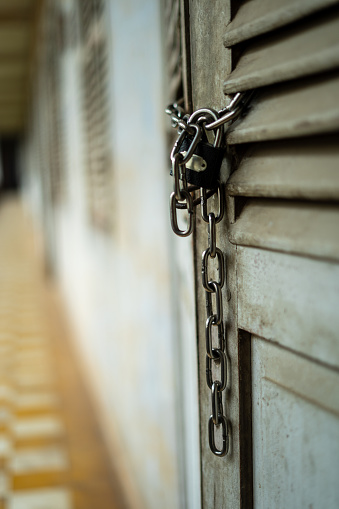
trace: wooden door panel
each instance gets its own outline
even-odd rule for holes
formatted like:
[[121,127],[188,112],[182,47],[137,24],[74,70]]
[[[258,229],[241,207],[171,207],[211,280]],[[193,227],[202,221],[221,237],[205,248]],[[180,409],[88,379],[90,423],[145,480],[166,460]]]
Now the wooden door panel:
[[253,488],[254,508],[265,509],[272,506],[276,509],[295,508],[334,508],[339,506],[339,492],[337,478],[339,467],[339,397],[338,390],[339,376],[338,372],[264,340],[256,336],[252,336],[252,414],[253,460]]
[[[207,0],[190,1],[192,77],[193,107],[224,108],[230,98],[222,96],[219,89],[223,78],[225,95],[248,90],[254,92],[243,116],[226,129],[228,180],[226,184],[227,215],[217,228],[218,244],[225,255],[227,290],[223,301],[229,371],[228,387],[223,397],[225,412],[230,422],[231,436],[230,453],[224,458],[213,458],[208,445],[207,424],[211,410],[210,395],[205,382],[206,328],[205,295],[201,288],[201,254],[207,246],[207,226],[196,213],[194,246],[197,296],[197,314],[201,449],[202,508],[276,509],[281,508],[337,508],[339,504],[335,473],[339,471],[337,442],[339,437],[337,393],[339,360],[339,317],[338,196],[339,62],[337,53],[339,12],[337,0],[320,1],[242,0],[238,2],[216,2],[212,10]],[[221,47],[219,34],[222,30],[226,50]]]
[[330,365],[339,367],[339,339],[338,335],[339,325],[338,301],[339,289],[339,265],[288,254],[247,247],[237,246],[238,313],[238,324],[239,328],[273,341]]

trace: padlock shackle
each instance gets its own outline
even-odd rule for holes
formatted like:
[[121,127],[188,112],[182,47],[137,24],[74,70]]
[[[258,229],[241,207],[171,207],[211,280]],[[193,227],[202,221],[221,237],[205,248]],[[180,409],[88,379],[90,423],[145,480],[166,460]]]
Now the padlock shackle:
[[[219,115],[217,111],[211,108],[201,108],[192,113],[188,120],[188,125],[194,125],[199,123],[199,120],[202,120],[205,124],[207,122],[206,114],[213,119],[213,123],[219,121]],[[220,147],[222,143],[224,131],[222,124],[215,129],[215,138],[213,144],[214,147]]]

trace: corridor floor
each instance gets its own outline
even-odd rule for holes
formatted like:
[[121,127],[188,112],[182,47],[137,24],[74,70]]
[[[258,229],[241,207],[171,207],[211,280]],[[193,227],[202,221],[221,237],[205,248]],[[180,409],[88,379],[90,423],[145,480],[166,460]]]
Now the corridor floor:
[[43,265],[34,245],[31,227],[17,199],[0,197],[0,509],[119,509],[123,507],[118,486],[113,475],[91,404],[81,379],[56,293],[52,286],[44,276]]

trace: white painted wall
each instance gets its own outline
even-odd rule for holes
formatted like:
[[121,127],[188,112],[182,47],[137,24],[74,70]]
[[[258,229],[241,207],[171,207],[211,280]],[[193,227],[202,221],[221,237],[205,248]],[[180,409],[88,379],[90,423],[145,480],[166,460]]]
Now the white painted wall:
[[60,273],[69,307],[81,341],[81,348],[95,378],[96,393],[105,417],[107,435],[112,422],[113,448],[119,442],[126,466],[131,485],[136,484],[134,505],[141,495],[140,506],[147,508],[158,508],[160,499],[163,508],[174,508],[178,506],[178,486],[176,456],[174,390],[169,293],[169,267],[167,253],[167,198],[164,192],[164,151],[161,90],[162,84],[158,4],[154,2],[111,2],[113,81],[113,130],[112,146],[115,195],[116,201],[112,202],[115,230],[111,237],[96,231],[88,225],[83,184],[83,167],[79,117],[74,108],[79,107],[79,88],[75,63],[78,55],[70,53],[66,55],[64,64],[65,108],[68,116],[67,125],[69,181],[69,198],[57,219],[60,243]]
[[[161,40],[160,3],[156,0],[121,0],[108,2],[108,14],[106,19],[111,37],[110,66],[111,85],[110,90],[112,120],[111,139],[115,195],[111,205],[115,224],[112,234],[100,232],[90,225],[86,208],[84,146],[85,141],[81,119],[80,47],[69,47],[62,55],[62,103],[65,152],[65,194],[54,212],[56,270],[77,340],[77,348],[97,404],[97,408],[112,455],[124,483],[131,507],[175,509],[184,504],[179,472],[190,470],[187,480],[192,503],[199,504],[198,415],[196,392],[193,276],[187,272],[184,281],[188,309],[183,328],[173,323],[173,308],[170,291],[172,277],[169,251],[178,252],[173,244],[168,215],[168,190],[169,180],[165,149],[164,81]],[[178,393],[180,387],[175,366],[180,330],[184,330],[187,342],[183,350],[188,356],[186,376],[191,380],[185,398],[186,412],[190,413],[192,434],[186,444],[186,455],[178,448],[178,425],[181,421]],[[28,142],[27,152],[30,156],[30,178],[26,179],[29,198],[34,202],[39,176],[34,167],[35,161]],[[186,242],[184,250],[188,257],[191,253],[190,244]],[[72,0],[64,0],[65,11],[72,6]],[[179,464],[185,455],[185,468],[180,469]],[[189,262],[180,267],[193,270]]]

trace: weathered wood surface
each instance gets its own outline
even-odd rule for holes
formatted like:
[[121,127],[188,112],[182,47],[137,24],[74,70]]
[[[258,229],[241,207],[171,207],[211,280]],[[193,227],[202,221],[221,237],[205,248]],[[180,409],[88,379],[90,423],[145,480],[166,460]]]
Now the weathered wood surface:
[[294,83],[274,85],[268,89],[264,89],[258,93],[247,115],[233,125],[227,137],[228,143],[233,144],[319,134],[331,132],[339,129],[339,78],[337,74],[330,78],[326,77],[307,79]]
[[[233,125],[227,137],[230,145],[258,141],[289,139],[284,145],[278,142],[252,145],[227,185],[228,203],[244,204],[237,197],[268,197],[272,200],[249,200],[241,210],[233,206],[233,217],[218,226],[217,243],[226,255],[227,288],[230,300],[224,288],[224,315],[228,339],[227,351],[231,368],[229,391],[223,403],[233,427],[230,455],[222,459],[213,457],[208,447],[207,424],[210,413],[210,392],[205,383],[205,295],[201,288],[201,253],[207,246],[207,225],[201,220],[199,209],[196,218],[195,258],[196,276],[202,478],[202,508],[251,508],[251,473],[243,467],[246,456],[251,466],[248,441],[242,439],[246,429],[250,430],[251,420],[250,410],[246,414],[243,377],[248,381],[245,363],[249,363],[250,351],[238,345],[250,334],[256,334],[303,355],[327,366],[329,371],[339,365],[339,319],[337,315],[339,287],[339,265],[330,260],[338,259],[337,211],[334,206],[313,206],[309,200],[338,200],[339,186],[337,167],[338,150],[336,141],[318,135],[339,130],[339,76],[333,72],[323,77],[313,76],[280,85],[275,82],[331,69],[339,65],[337,54],[332,53],[333,38],[337,41],[336,29],[327,30],[332,21],[326,20],[326,29],[309,25],[309,32],[291,33],[289,39],[268,36],[274,42],[272,58],[257,46],[246,62],[246,52],[234,66],[237,79],[254,87],[273,84],[257,92],[246,115]],[[223,53],[219,48],[218,32],[225,21],[225,5],[218,1],[211,10],[207,0],[191,1],[192,72],[194,109],[205,106],[222,107],[226,102],[220,91],[221,83],[230,72],[229,52]],[[303,9],[313,12],[325,6],[324,2],[282,2],[273,0],[270,5],[265,1],[268,17],[262,24],[261,32],[255,33],[261,21],[249,37],[262,33],[305,16]],[[248,24],[264,17],[258,2],[254,0],[241,5],[236,16],[248,8]],[[274,482],[275,457],[271,454],[269,462],[274,493],[269,493],[279,506],[279,489]],[[257,414],[253,414],[253,423],[268,429],[270,416],[266,415],[263,424]],[[255,501],[255,507],[275,507],[260,495]],[[282,496],[287,496],[290,480],[296,476],[293,464]],[[308,203],[273,201],[272,198],[306,199]],[[312,142],[300,138],[307,135],[317,135],[318,141],[311,150]],[[260,248],[234,245],[230,242],[254,244]],[[325,383],[329,387],[331,375],[326,379],[327,368],[323,368]],[[288,418],[281,428],[281,434],[290,426]],[[263,65],[265,57],[269,59],[268,71]],[[306,59],[312,70],[299,63]],[[304,408],[298,418],[309,415]],[[265,411],[262,400],[258,412]],[[282,366],[287,361],[281,353]],[[320,261],[310,257],[327,258]],[[306,436],[311,437],[311,427]],[[284,445],[281,435],[279,445]],[[249,76],[253,82],[245,82]]]
[[316,19],[306,20],[301,24],[273,34],[252,42],[240,57],[235,69],[227,78],[224,84],[224,93],[231,93],[260,87],[334,69],[339,66],[339,16],[337,8],[334,12],[327,12]]
[[339,394],[337,389],[339,381],[339,373],[259,338],[252,335],[252,372],[253,388],[252,397],[253,419],[254,507],[260,509],[290,507],[336,508],[339,504],[339,492],[337,478],[339,466]]
[[302,18],[305,16],[320,10],[329,6],[337,4],[338,0],[254,0],[242,2],[232,22],[227,27],[227,31],[224,38],[225,46],[228,47],[243,41],[286,25]]
[[318,139],[316,144],[313,139],[307,140],[300,139],[293,141],[284,141],[253,145],[246,153],[239,166],[229,179],[227,185],[227,195],[232,196],[245,196],[287,198],[313,200],[339,200],[339,147],[337,137],[330,139],[326,138]]
[[238,314],[239,328],[268,339],[332,366],[339,366],[339,316],[338,311],[339,297],[339,265],[335,263],[328,263],[297,256],[248,247],[237,246]]
[[339,206],[280,200],[249,199],[245,205],[234,225],[230,225],[229,238],[232,243],[240,245],[258,247],[291,253],[298,254],[336,261],[339,261]]
[[213,9],[209,0],[200,0],[196,1],[190,0],[191,56],[191,67],[193,98],[193,110],[202,107],[210,107],[218,109],[226,105],[226,99],[223,92],[222,85],[225,76],[231,72],[231,54],[230,50],[226,50],[223,45],[222,36],[225,27],[230,18],[230,0],[224,1],[218,0],[213,3]]
[[[195,246],[195,259],[197,306],[200,418],[202,496],[202,509],[235,509],[240,507],[240,499],[239,412],[238,359],[238,337],[236,311],[235,247],[228,242],[226,232],[226,219],[218,225],[217,244],[223,251],[227,259],[227,284],[233,296],[228,303],[226,286],[223,290],[224,320],[227,325],[227,353],[230,363],[230,389],[223,397],[224,409],[231,424],[231,442],[229,454],[222,458],[216,457],[210,450],[208,442],[208,420],[211,414],[211,392],[206,383],[205,362],[206,357],[205,338],[205,325],[206,319],[205,294],[201,282],[201,255],[208,245],[207,232],[207,225],[201,218],[200,209],[197,207]],[[231,69],[230,52],[224,48],[222,38],[223,30],[230,18],[230,3],[220,0],[215,1],[212,8],[209,0],[190,1],[190,8],[193,109],[205,106],[221,109],[227,103],[223,93],[222,84],[225,76]],[[215,200],[211,199],[211,211],[216,208]],[[230,170],[224,165],[225,173]]]

